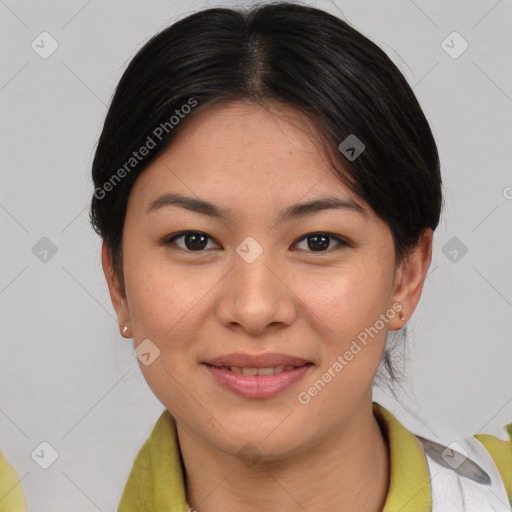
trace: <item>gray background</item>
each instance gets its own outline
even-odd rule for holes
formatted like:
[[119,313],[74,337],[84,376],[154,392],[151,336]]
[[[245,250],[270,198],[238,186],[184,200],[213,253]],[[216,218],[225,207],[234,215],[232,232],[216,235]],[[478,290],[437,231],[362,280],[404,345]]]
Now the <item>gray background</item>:
[[[0,362],[0,448],[18,471],[31,511],[115,511],[134,458],[164,408],[144,382],[130,341],[121,338],[100,264],[100,240],[88,224],[88,208],[93,189],[90,174],[94,150],[113,90],[129,60],[150,36],[179,18],[199,8],[227,2],[101,1],[39,2],[0,0],[1,45],[0,94],[1,163],[0,214],[1,237],[0,302],[1,355]],[[435,239],[433,261],[419,307],[409,323],[409,377],[401,394],[403,406],[378,389],[374,398],[390,409],[410,430],[446,444],[463,436],[484,431],[505,439],[504,425],[512,420],[512,257],[512,174],[510,169],[512,148],[512,2],[491,0],[454,2],[409,0],[383,1],[323,1],[310,3],[342,16],[386,51],[410,81],[427,116],[439,146],[447,203]],[[48,469],[41,469],[30,456],[43,440],[51,444],[60,455]],[[30,45],[45,30],[58,42],[58,49],[44,60]],[[458,58],[451,58],[441,43],[455,30],[470,44]],[[41,261],[41,238],[48,237],[58,250]],[[448,44],[460,49],[460,41]]]

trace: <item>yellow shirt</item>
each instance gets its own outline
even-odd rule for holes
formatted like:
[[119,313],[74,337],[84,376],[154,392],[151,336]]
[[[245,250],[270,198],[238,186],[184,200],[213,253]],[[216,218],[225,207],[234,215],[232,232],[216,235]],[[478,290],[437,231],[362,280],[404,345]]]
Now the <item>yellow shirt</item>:
[[0,512],[26,512],[26,504],[20,481],[16,472],[6,459],[0,451]]
[[[177,440],[175,420],[168,411],[164,410],[135,459],[119,504],[118,512],[189,512],[189,506],[186,499],[184,481],[184,470]],[[387,439],[390,448],[391,464],[390,485],[383,512],[431,512],[432,504],[428,467],[422,447],[416,437],[401,424],[392,414],[379,404],[374,401],[373,412]],[[509,500],[512,505],[512,423],[506,426],[510,441],[502,441],[489,434],[478,434],[474,436],[485,446],[491,455],[502,477]],[[26,512],[24,496],[15,471],[0,453],[0,512]]]

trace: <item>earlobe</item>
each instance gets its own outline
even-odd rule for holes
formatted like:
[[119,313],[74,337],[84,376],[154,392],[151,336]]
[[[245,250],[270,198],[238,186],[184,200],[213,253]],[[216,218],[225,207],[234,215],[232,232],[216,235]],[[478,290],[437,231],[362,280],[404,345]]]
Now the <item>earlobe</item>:
[[118,280],[115,274],[112,260],[111,251],[106,241],[103,241],[102,248],[102,266],[108,286],[112,304],[116,312],[120,326],[120,331],[122,335],[127,335],[121,329],[121,327],[130,323],[130,317],[126,297]]
[[415,248],[405,257],[395,274],[394,288],[392,300],[392,303],[398,303],[402,306],[399,313],[390,323],[390,330],[397,330],[404,326],[404,321],[411,317],[420,299],[425,278],[431,261],[432,251],[433,230],[427,227],[422,233]]

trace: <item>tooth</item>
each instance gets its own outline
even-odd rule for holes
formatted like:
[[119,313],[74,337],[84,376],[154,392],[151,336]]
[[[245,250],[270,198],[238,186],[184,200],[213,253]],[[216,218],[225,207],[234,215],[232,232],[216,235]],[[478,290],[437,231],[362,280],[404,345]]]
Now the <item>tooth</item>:
[[295,366],[291,365],[284,366],[280,364],[280,366],[261,368],[239,367],[227,367],[225,366],[219,367],[224,370],[228,370],[238,374],[249,375],[253,376],[256,375],[269,375],[276,374],[280,373],[284,371],[289,371],[295,369]]
[[258,368],[257,370],[257,374],[260,375],[270,375],[274,374],[274,368],[270,367],[268,368]]

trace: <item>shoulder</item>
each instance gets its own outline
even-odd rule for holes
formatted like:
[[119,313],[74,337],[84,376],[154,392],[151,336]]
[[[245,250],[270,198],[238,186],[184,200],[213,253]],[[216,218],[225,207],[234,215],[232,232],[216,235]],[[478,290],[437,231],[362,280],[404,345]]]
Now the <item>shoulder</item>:
[[512,422],[504,427],[508,433],[509,439],[505,441],[499,439],[492,435],[483,433],[473,436],[480,441],[490,454],[499,471],[504,483],[510,503],[512,504]]
[[491,505],[493,510],[506,511],[512,510],[509,506],[512,502],[512,438],[505,442],[489,434],[477,434],[472,436],[463,436],[458,440],[445,445],[417,436],[424,449],[431,477],[433,510],[454,510],[463,509],[469,511],[478,511]]
[[512,510],[508,503],[512,504],[512,425],[506,426],[511,440],[503,441],[489,434],[462,435],[455,441],[444,443],[425,438],[410,431],[396,419],[393,415],[379,404],[374,402],[374,413],[387,439],[390,450],[391,473],[390,488],[384,512],[400,510],[445,512],[452,511],[480,512],[491,510],[503,512]]
[[0,450],[0,512],[26,512],[26,502],[18,475],[14,468],[7,460]]

